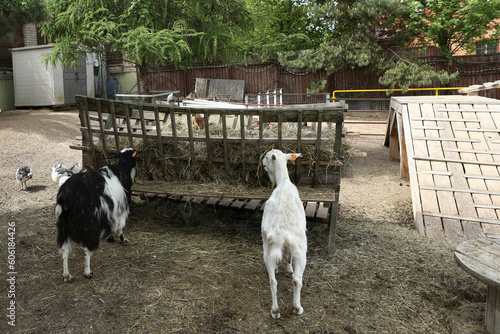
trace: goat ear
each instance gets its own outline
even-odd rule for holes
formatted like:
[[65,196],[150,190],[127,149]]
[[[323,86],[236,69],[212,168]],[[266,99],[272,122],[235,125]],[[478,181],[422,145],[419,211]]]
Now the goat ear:
[[301,156],[301,153],[292,153],[294,154],[290,154],[287,156],[288,160],[290,160],[294,162],[295,162],[297,158]]

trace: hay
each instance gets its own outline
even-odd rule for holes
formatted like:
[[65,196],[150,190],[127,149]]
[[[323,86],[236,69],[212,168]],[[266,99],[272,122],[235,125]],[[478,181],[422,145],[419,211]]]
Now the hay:
[[[242,171],[242,155],[241,142],[228,144],[229,169],[223,163],[225,156],[223,143],[211,142],[210,149],[212,164],[207,163],[207,143],[203,141],[178,141],[177,154],[172,140],[163,140],[160,153],[158,140],[148,139],[145,144],[143,138],[133,137],[133,146],[139,150],[147,148],[147,152],[139,164],[138,177],[144,180],[164,181],[171,182],[177,180],[191,181],[202,183],[214,183],[232,186],[242,184],[258,187],[268,184],[267,178],[262,171],[261,162],[264,153],[278,146],[264,141],[260,147],[257,143],[245,142],[245,149],[246,173]],[[334,151],[335,128],[330,126],[323,127],[321,137],[331,139],[328,144],[322,143],[318,159],[316,145],[302,143],[300,153],[302,153],[300,171],[301,176],[309,176],[313,174],[313,161],[317,160],[328,162],[332,162],[332,166],[321,167],[324,183],[328,183],[328,173],[333,172],[332,168],[338,168],[334,162],[339,160]],[[223,127],[218,116],[211,116],[209,125],[210,137],[223,138]],[[186,117],[175,117],[176,135],[180,137],[189,137],[188,125]],[[297,123],[283,123],[282,130],[282,138],[297,138]],[[270,123],[263,131],[263,138],[278,138],[278,124]],[[172,128],[172,123],[169,117],[166,122],[160,124],[162,136],[172,136],[174,132]],[[228,121],[226,126],[228,138],[241,139],[240,127],[236,126],[233,130]],[[312,127],[303,126],[301,134],[303,138],[317,138],[317,131]],[[205,139],[205,131],[193,125],[191,137]],[[108,149],[116,149],[116,144],[114,136],[106,135],[106,144]],[[259,130],[252,129],[245,132],[245,139],[259,138]],[[284,143],[281,149],[285,152],[297,152],[297,145]],[[119,147],[130,147],[129,137],[119,136]],[[158,130],[154,127],[149,129],[147,134],[156,135]],[[343,143],[342,152],[349,151],[347,144]],[[290,174],[294,173],[294,168],[290,168]],[[103,146],[101,141],[97,146]],[[191,155],[191,144],[193,151]]]

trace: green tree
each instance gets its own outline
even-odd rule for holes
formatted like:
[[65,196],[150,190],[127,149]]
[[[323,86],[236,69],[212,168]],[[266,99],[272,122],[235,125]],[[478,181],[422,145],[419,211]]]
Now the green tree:
[[416,1],[407,1],[411,9],[410,20],[407,27],[411,31],[413,31],[417,41],[422,48],[433,44],[442,50],[446,58],[450,59],[455,54],[460,50],[466,50],[469,52],[475,51],[475,42],[482,39],[486,38],[497,43],[500,36],[500,0],[438,0]]
[[[407,51],[415,37],[415,31],[406,29],[414,8],[405,1],[397,0],[340,0],[336,1],[316,0],[310,11],[310,15],[314,16],[316,20],[322,22],[320,28],[324,33],[324,39],[318,47],[306,51],[282,54],[280,60],[283,64],[300,68],[305,68],[314,71],[324,69],[327,74],[346,68],[364,67],[382,75],[379,82],[391,89],[399,87],[405,90],[412,86],[420,86],[429,85],[436,80],[447,83],[457,75],[449,75],[446,71],[436,72],[426,63],[418,60],[415,55]],[[411,0],[412,6],[415,1]]]
[[7,41],[11,40],[16,29],[20,29],[24,23],[40,23],[46,18],[46,12],[43,0],[0,0],[0,41]]
[[75,62],[82,52],[102,53],[108,50],[117,50],[122,52],[125,60],[136,65],[139,73],[139,80],[144,93],[149,93],[149,84],[146,79],[149,69],[159,66],[185,67],[191,64],[207,62],[226,62],[244,54],[238,44],[251,23],[245,10],[245,3],[240,0],[96,0],[48,0],[49,18],[42,27],[42,34],[47,38],[55,41],[56,45],[54,51],[47,60],[53,63],[59,60],[66,66],[71,62]]
[[247,42],[248,52],[254,56],[264,61],[269,60],[276,60],[278,53],[286,51],[295,51],[307,49],[318,45],[322,37],[322,32],[318,29],[313,17],[309,15],[307,2],[293,0],[247,0],[248,9],[255,23],[251,38]]

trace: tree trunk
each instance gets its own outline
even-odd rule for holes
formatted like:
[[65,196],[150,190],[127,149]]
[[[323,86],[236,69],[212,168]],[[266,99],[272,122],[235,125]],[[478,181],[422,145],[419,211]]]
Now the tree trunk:
[[148,95],[149,95],[151,91],[150,82],[147,77],[148,73],[148,67],[145,65],[137,65],[138,74],[139,86],[139,94]]

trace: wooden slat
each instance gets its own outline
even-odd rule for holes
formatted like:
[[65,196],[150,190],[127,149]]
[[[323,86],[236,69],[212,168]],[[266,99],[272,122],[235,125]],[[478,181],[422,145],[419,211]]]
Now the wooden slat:
[[[438,130],[424,130],[425,137],[430,139],[424,142],[427,147],[428,156],[440,158],[444,157],[442,149],[442,141],[434,139],[440,139],[441,135]],[[444,240],[444,235],[443,222],[424,218],[426,225],[426,235],[438,240]],[[449,213],[456,213],[456,208],[450,194],[446,192],[436,192],[437,200],[440,210]],[[432,120],[423,121],[423,126],[437,127],[439,123],[437,120],[441,118],[436,116],[432,104],[422,104],[420,107],[423,118]],[[450,178],[442,175],[433,175],[433,181],[436,186],[443,186],[450,185]],[[447,172],[447,165],[431,158],[430,163],[432,170]],[[415,145],[422,145],[421,143],[415,142]]]
[[[423,155],[428,155],[427,147],[423,145],[415,145],[411,139],[413,135],[424,135],[423,130],[411,130],[412,126],[419,125],[423,125],[422,121],[417,118],[421,116],[420,104],[410,104],[401,106],[401,114],[403,126],[403,130],[405,134],[405,145],[407,154],[410,158],[416,154]],[[426,235],[426,226],[437,225],[437,219],[432,219],[427,224],[425,223],[422,214],[423,209],[432,211],[438,208],[437,199],[433,196],[424,196],[420,197],[418,183],[416,179],[412,177],[410,183],[413,201],[412,202],[413,205],[414,219],[417,230],[422,235]],[[426,161],[420,162],[413,160],[408,161],[409,175],[416,175],[418,169],[431,169],[430,162]],[[435,185],[432,176],[424,175],[424,177],[417,180],[424,184]]]
[[437,158],[433,158],[421,156],[413,156],[414,161],[415,160],[423,160],[439,162],[453,163],[472,164],[477,164],[493,166],[500,166],[500,162],[480,162],[476,160],[465,160],[457,159]]
[[114,100],[110,105],[110,113],[112,125],[112,129],[114,134],[115,144],[116,149],[119,151],[121,151],[120,140],[119,141],[118,130],[118,125],[115,111],[115,107]]
[[[476,170],[477,165],[473,164],[464,164],[463,160],[474,160],[475,156],[464,156],[464,152],[460,155],[455,152],[446,152],[446,156],[452,159],[457,159],[461,161],[448,163],[449,166],[453,166],[452,184],[453,188],[459,188],[474,187],[463,176],[464,169],[472,171]],[[464,141],[456,142],[456,145],[450,145],[446,148],[473,149],[474,145],[478,144],[482,141],[476,137],[471,137],[469,133],[465,133],[457,132],[456,129],[464,127],[475,128],[480,124],[467,122],[461,123],[455,122],[451,124],[453,133],[457,138],[470,139],[475,140],[470,142]],[[477,211],[474,209],[473,204],[475,194],[471,193],[461,192],[454,194],[455,200],[458,210],[459,215],[473,217],[477,216]],[[481,225],[475,222],[471,222],[467,221],[461,221],[464,237],[468,239],[475,238],[481,235]],[[466,120],[473,120],[477,118],[474,114],[463,114],[462,109],[472,107],[468,104],[447,104],[448,115],[461,115]],[[476,186],[481,187],[481,185]]]
[[483,194],[499,196],[500,195],[500,191],[495,191],[476,189],[463,188],[443,187],[436,186],[434,187],[424,186],[420,186],[420,189],[425,190],[442,191],[454,193],[472,193]]
[[465,120],[461,118],[453,118],[455,119],[447,118],[416,118],[411,120],[413,120],[419,121],[417,120],[424,121],[434,121],[453,122],[469,122],[478,123],[481,121],[477,120]]
[[443,138],[439,137],[435,138],[425,137],[414,137],[413,140],[432,141],[438,141],[445,142],[443,141],[458,142],[465,142],[476,143],[480,142],[478,140],[470,139],[449,138]]
[[180,156],[178,144],[177,130],[177,126],[176,117],[174,112],[173,109],[170,113],[171,126],[172,132],[172,140],[174,149],[175,159],[175,163],[176,171],[177,175],[180,174],[181,167],[180,162],[179,156]]
[[[497,167],[488,165],[482,163],[500,162],[499,156],[480,154],[476,154],[476,159],[481,162],[475,173],[468,174],[480,174],[484,176],[482,179],[468,178],[469,182],[474,182],[481,185],[482,189],[487,190],[491,190],[500,189],[500,174]],[[474,145],[474,149],[480,151],[487,151],[491,150],[487,141],[492,138],[496,139],[500,138],[498,130],[495,124],[494,113],[489,113],[476,113],[476,117],[482,121],[482,128],[485,130],[497,130],[491,131],[472,133],[469,135],[481,139],[481,144]],[[496,195],[475,195],[475,203],[493,205],[495,204],[500,205],[500,196]],[[495,219],[499,218],[497,212],[494,208],[486,206],[475,206],[479,216],[484,218]],[[488,224],[483,224],[482,227],[484,234],[500,234],[500,226]],[[485,109],[487,105],[476,105],[475,108],[481,109]],[[475,188],[479,188],[477,185]]]
[[261,205],[263,201],[261,200],[252,199],[246,204],[245,208],[250,210],[254,211],[260,208]]
[[317,203],[315,202],[306,202],[305,210],[306,216],[307,217],[313,219],[315,218],[316,211],[317,207]]

